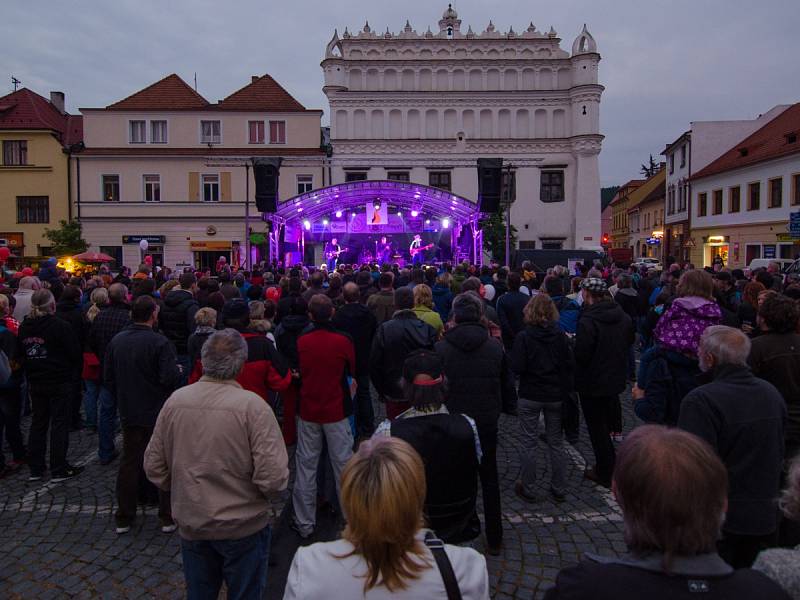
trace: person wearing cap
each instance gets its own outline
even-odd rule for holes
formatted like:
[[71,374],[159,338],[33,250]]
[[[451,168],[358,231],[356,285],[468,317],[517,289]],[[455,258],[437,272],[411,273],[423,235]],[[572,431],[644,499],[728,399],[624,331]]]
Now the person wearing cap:
[[446,407],[447,387],[442,358],[432,350],[416,350],[406,359],[403,366],[403,386],[405,397],[412,406],[393,421],[386,420],[377,427],[374,437],[392,436],[400,438],[409,443],[421,456],[425,467],[427,491],[425,502],[425,511],[429,525],[444,542],[456,544],[472,540],[480,534],[480,523],[475,512],[477,493],[478,470],[482,456],[477,427],[473,419],[463,414],[450,413]]
[[[272,342],[265,337],[263,333],[255,331],[250,328],[250,310],[247,301],[241,298],[226,301],[222,309],[222,327],[234,329],[240,333],[247,343],[248,352],[247,361],[237,376],[236,380],[244,389],[256,393],[266,401],[270,399],[270,392],[280,392],[286,390],[291,382],[291,374],[285,360],[278,352]],[[194,383],[203,374],[195,371],[189,379],[189,383]]]
[[628,349],[634,342],[634,329],[631,319],[609,294],[604,280],[594,277],[588,277],[581,282],[583,309],[579,318],[576,335],[574,353],[576,366],[575,375],[575,389],[579,393],[586,423],[597,465],[584,471],[585,478],[610,489],[615,460],[615,450],[610,436],[612,427],[611,419],[619,400],[619,394],[626,388],[628,372]]

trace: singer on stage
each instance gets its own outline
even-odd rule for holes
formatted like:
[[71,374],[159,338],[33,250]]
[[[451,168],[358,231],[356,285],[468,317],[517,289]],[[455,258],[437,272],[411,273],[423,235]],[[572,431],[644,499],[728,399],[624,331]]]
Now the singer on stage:
[[390,263],[392,259],[392,244],[388,241],[386,236],[382,236],[378,245],[377,254],[380,264]]
[[410,244],[409,251],[412,260],[412,264],[416,266],[421,266],[424,262],[424,251],[422,248],[422,242],[420,234],[415,234],[412,243]]
[[335,270],[338,263],[339,256],[342,250],[338,243],[338,238],[332,238],[330,242],[326,243],[324,251],[328,270],[329,272],[333,272]]

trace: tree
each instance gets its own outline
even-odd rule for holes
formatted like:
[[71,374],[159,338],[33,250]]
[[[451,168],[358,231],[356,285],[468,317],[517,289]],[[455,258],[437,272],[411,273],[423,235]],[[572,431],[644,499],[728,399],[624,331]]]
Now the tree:
[[660,168],[658,164],[651,153],[649,156],[649,165],[642,164],[640,171],[642,174],[648,178],[653,176],[658,172]]
[[[484,249],[490,253],[492,257],[502,264],[505,263],[505,237],[506,233],[505,218],[505,211],[501,206],[497,211],[481,221],[481,228],[483,232],[483,243]],[[516,229],[512,224],[510,228],[510,248],[513,250],[516,244]]]
[[90,245],[82,238],[82,226],[80,222],[76,220],[68,221],[64,220],[60,220],[58,229],[45,229],[45,236],[51,243],[51,250],[54,255],[71,255],[80,253],[86,251]]

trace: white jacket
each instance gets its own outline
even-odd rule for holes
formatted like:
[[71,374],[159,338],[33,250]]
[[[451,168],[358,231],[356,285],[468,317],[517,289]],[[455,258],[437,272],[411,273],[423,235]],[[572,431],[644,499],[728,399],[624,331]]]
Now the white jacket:
[[[365,595],[363,591],[367,565],[361,556],[355,555],[338,558],[353,552],[353,546],[348,541],[341,539],[333,542],[319,543],[298,549],[291,565],[283,600],[352,600],[364,598],[368,600],[390,599],[395,600],[446,599],[447,595],[441,575],[430,551],[425,548],[431,568],[422,572],[417,579],[409,581],[407,589],[391,593],[384,586],[375,586]],[[451,563],[464,600],[489,600],[488,574],[484,557],[473,549],[449,545],[444,546]],[[416,536],[420,541],[424,540],[425,530],[421,530]]]

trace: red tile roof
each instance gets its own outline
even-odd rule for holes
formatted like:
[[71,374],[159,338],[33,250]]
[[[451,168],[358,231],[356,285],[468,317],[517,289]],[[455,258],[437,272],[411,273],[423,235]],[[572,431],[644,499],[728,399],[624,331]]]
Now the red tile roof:
[[26,88],[22,88],[14,92],[0,98],[0,130],[49,130],[54,132],[58,135],[62,145],[67,146],[82,140],[83,132],[82,117],[78,115],[63,114],[52,105],[50,101],[38,94]]
[[800,138],[791,144],[787,141],[787,135],[794,134],[796,138],[800,137],[800,103],[796,103],[781,113],[747,138],[737,144],[732,148],[691,177],[693,180],[751,165],[768,160],[800,152]]
[[217,108],[224,110],[261,111],[280,112],[291,112],[306,111],[305,107],[300,103],[269,75],[265,73],[263,77],[253,78],[252,82],[229,96],[217,104]]
[[106,107],[110,110],[140,110],[144,111],[157,110],[194,110],[208,108],[209,102],[193,89],[176,74],[171,74],[159,81],[121,100]]
[[268,147],[256,148],[222,148],[218,147],[206,148],[185,148],[151,147],[142,148],[113,147],[109,148],[86,148],[80,154],[87,156],[214,156],[220,157],[231,156],[308,156],[325,155],[325,150],[317,148]]

